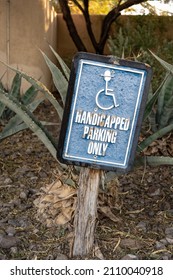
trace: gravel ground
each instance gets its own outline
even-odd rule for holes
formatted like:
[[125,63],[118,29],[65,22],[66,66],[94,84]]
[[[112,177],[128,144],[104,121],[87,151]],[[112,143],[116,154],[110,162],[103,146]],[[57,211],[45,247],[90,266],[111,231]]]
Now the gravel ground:
[[[129,173],[112,180],[107,187],[107,191],[100,191],[99,200],[97,228],[96,228],[94,249],[86,259],[157,259],[168,260],[173,259],[173,167],[156,167],[154,168],[142,166]],[[41,188],[50,184],[58,178],[64,179],[69,177],[70,172],[63,173],[59,167],[58,163],[54,160],[40,141],[29,131],[24,131],[0,143],[0,259],[70,259],[73,229],[73,225],[72,221],[65,226],[54,227],[50,228],[43,224],[37,218],[37,210],[34,204],[35,199],[40,195]]]

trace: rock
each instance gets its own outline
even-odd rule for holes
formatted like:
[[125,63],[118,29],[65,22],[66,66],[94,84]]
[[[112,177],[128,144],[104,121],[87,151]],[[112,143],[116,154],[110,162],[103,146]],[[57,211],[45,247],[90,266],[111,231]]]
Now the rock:
[[166,240],[168,243],[169,244],[173,245],[173,238],[168,238],[167,236]]
[[151,187],[150,189],[149,187],[148,194],[150,197],[159,196],[161,192],[160,188],[156,187]]
[[157,241],[155,246],[156,250],[160,250],[165,249],[165,245],[161,242]]
[[127,239],[122,239],[120,243],[120,247],[124,248],[128,248],[133,250],[140,249],[143,247],[143,242],[141,242],[141,241],[129,238],[125,238]]
[[5,229],[0,228],[0,237],[7,235],[6,234],[4,230]]
[[154,211],[151,210],[148,214],[151,218],[152,217],[155,215]]
[[165,229],[165,233],[166,237],[171,238],[172,240],[173,236],[173,227],[169,227]]
[[56,260],[68,260],[67,256],[66,255],[59,253],[61,254],[59,254],[56,256]]
[[23,217],[22,216],[19,220],[20,227],[25,228],[29,227],[31,223],[31,222],[26,219],[28,218]]
[[17,206],[17,207],[21,204],[21,200],[19,199],[15,199],[10,202],[13,206]]
[[12,183],[12,182],[11,178],[7,178],[4,180],[4,184],[7,185]]
[[18,248],[16,247],[12,247],[11,246],[10,251],[12,255],[16,255],[18,252]]
[[37,190],[36,189],[30,188],[29,191],[29,195],[33,195],[37,194]]
[[30,171],[30,170],[29,166],[25,165],[24,165],[21,167],[16,169],[16,173],[20,173],[18,174],[23,175],[26,173]]
[[16,247],[19,242],[19,241],[16,237],[10,236],[0,236],[0,248],[4,249],[8,249],[12,247]]
[[163,260],[171,260],[171,253],[166,253],[160,258]]
[[42,170],[39,174],[40,178],[47,178],[49,176],[43,171]]
[[168,241],[165,239],[161,239],[160,241],[163,245],[167,246],[165,245],[168,245]]
[[143,221],[142,221],[138,223],[136,227],[140,230],[144,232],[147,232],[147,223]]
[[15,228],[11,226],[10,226],[6,229],[6,233],[9,235],[7,236],[14,236],[16,232]]
[[28,195],[28,191],[21,191],[20,196],[19,194],[20,199],[24,199],[23,200],[27,199]]
[[33,150],[32,148],[28,147],[26,150],[26,152],[28,155],[32,154]]
[[32,181],[37,181],[38,179],[38,177],[36,176],[34,176],[29,179]]
[[6,256],[2,254],[0,254],[0,260],[6,260]]
[[130,254],[128,254],[124,256],[121,260],[138,260],[138,257],[136,255]]
[[8,224],[14,227],[20,227],[20,224],[18,220],[16,219],[9,219],[8,222]]
[[20,210],[25,211],[28,209],[32,208],[33,204],[32,206],[32,203],[28,203],[30,204],[22,204],[19,206]]

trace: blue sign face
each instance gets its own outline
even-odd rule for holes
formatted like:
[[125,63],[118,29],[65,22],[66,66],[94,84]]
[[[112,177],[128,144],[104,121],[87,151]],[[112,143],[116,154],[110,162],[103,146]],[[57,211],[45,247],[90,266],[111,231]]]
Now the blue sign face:
[[133,160],[139,132],[139,124],[141,124],[144,107],[146,87],[149,83],[148,78],[148,73],[151,69],[143,64],[139,64],[134,62],[121,61],[114,63],[110,62],[110,58],[96,55],[82,53],[77,56],[73,71],[75,72],[75,77],[72,72],[71,84],[69,86],[69,94],[64,114],[63,127],[61,132],[59,145],[60,155],[59,157],[63,162],[82,165],[90,165],[96,168],[111,169],[120,169],[126,171],[130,168]]

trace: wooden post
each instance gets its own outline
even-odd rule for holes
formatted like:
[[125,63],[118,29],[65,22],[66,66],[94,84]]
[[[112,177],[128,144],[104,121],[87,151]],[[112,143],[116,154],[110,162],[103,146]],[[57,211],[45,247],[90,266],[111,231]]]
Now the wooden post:
[[95,224],[97,216],[97,202],[101,170],[95,170],[87,168],[81,168],[79,179],[79,186],[77,199],[77,207],[75,213],[74,224],[74,228],[75,232],[74,233],[73,256],[84,256],[88,254],[91,250],[93,246],[94,240]]

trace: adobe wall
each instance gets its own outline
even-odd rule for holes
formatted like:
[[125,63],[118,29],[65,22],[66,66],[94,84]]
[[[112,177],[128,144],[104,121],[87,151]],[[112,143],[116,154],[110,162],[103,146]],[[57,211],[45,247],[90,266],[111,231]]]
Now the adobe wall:
[[[21,0],[1,0],[0,3],[0,60],[20,69],[38,79],[50,88],[52,84],[52,81],[50,73],[39,50],[40,49],[45,52],[48,56],[52,57],[47,41],[56,49],[57,43],[57,24],[56,19],[57,17],[54,11],[49,4],[49,0],[31,0],[27,1]],[[0,78],[6,70],[6,74],[3,78],[3,82],[6,86],[10,87],[12,75],[10,71],[0,64]],[[24,88],[29,85],[24,86]]]

